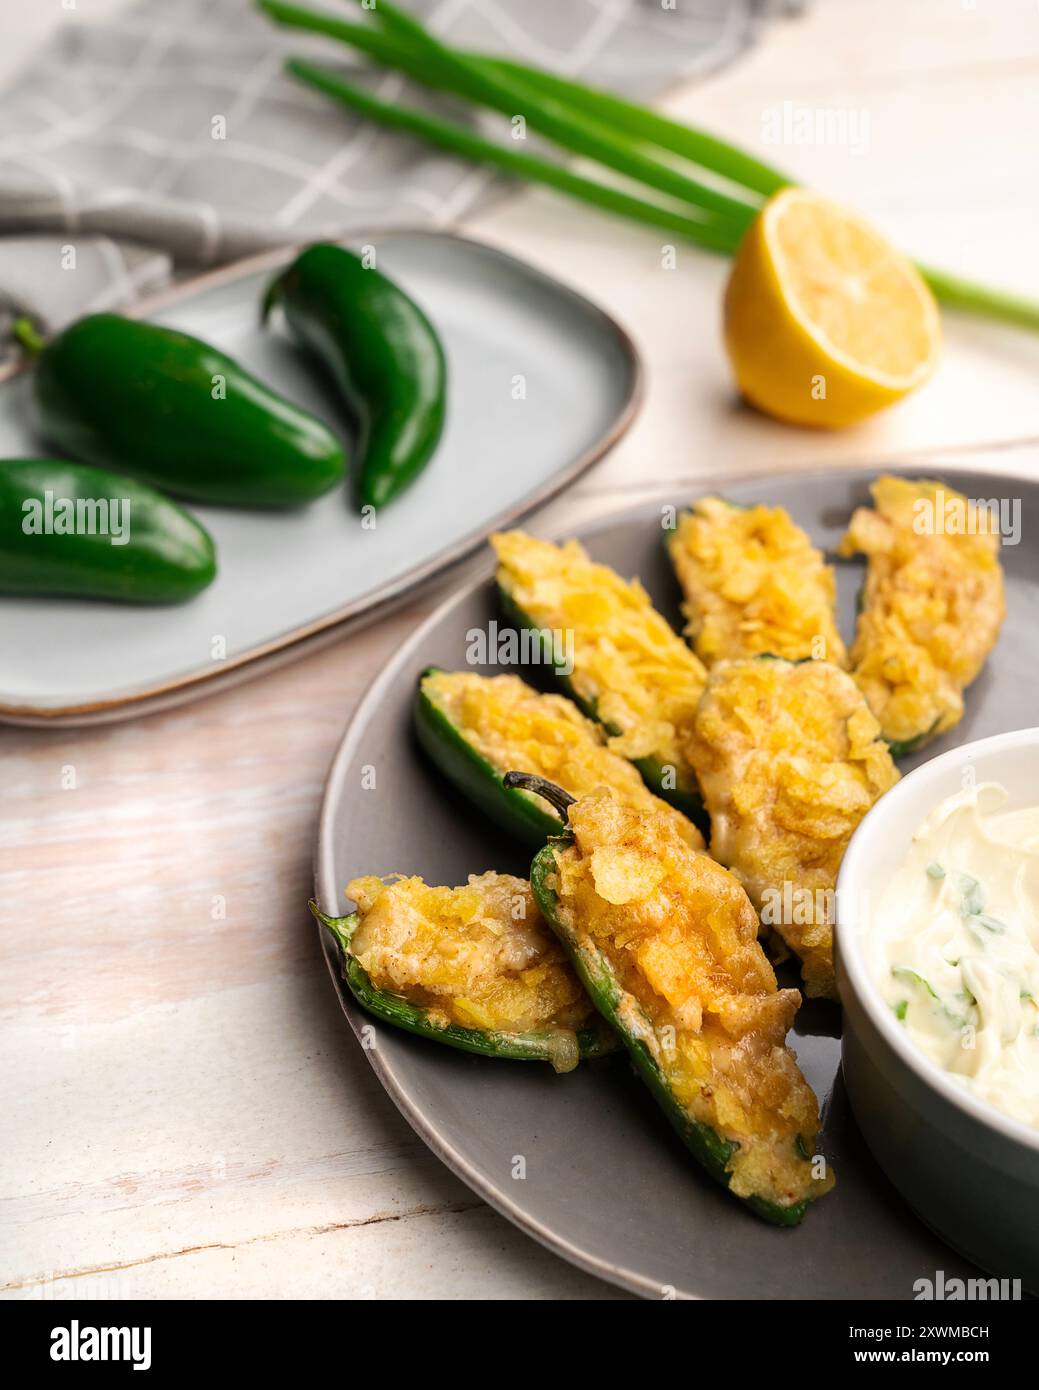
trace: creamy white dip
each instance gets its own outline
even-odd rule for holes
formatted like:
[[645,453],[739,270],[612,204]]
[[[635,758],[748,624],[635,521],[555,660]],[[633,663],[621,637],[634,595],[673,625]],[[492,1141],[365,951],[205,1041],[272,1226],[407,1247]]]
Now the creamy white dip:
[[1039,1128],[1039,807],[1009,812],[1000,810],[1008,796],[1000,785],[989,783],[965,790],[943,801],[918,829],[905,861],[870,904],[868,947],[871,971],[889,1005],[915,1045],[973,1094],[1009,1115]]

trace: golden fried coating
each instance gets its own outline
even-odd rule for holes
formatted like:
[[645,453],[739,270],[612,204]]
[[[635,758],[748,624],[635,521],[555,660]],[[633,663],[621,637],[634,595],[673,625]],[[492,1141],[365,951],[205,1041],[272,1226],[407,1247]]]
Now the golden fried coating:
[[857,508],[839,550],[844,555],[861,552],[868,556],[867,578],[851,659],[853,674],[897,754],[951,729],[963,715],[963,689],[978,675],[999,634],[1006,611],[997,527],[991,513],[938,481],[906,479],[884,475],[870,487],[876,509]]
[[538,626],[571,635],[574,667],[569,683],[577,698],[595,707],[597,718],[618,732],[608,740],[613,751],[632,760],[651,759],[663,767],[675,768],[677,788],[695,790],[695,780],[685,761],[677,732],[692,716],[707,677],[702,664],[652,604],[639,580],[625,581],[609,567],[592,562],[578,541],[559,546],[535,539],[517,530],[490,537],[499,559],[498,582],[517,607]]
[[782,507],[739,507],[716,496],[701,498],[690,512],[682,513],[668,543],[670,556],[685,597],[686,631],[703,663],[709,667],[717,660],[769,653],[791,660],[812,657],[845,666],[847,655],[835,621],[835,577],[822,555]]
[[793,663],[761,657],[720,663],[713,668],[687,744],[711,819],[711,854],[739,877],[766,926],[774,929],[801,960],[806,994],[836,998],[832,946],[836,875],[848,841],[863,815],[899,777],[876,720],[849,674],[826,662]]
[[608,786],[622,803],[642,810],[656,810],[673,821],[680,836],[696,848],[705,848],[702,834],[682,813],[652,794],[632,764],[609,749],[600,727],[584,716],[573,702],[561,695],[540,693],[513,674],[485,677],[469,672],[434,671],[422,679],[422,692],[441,709],[474,749],[501,774],[515,768],[544,777],[577,798],[601,786]]
[[466,887],[427,886],[420,877],[401,878],[388,883],[377,877],[361,877],[346,885],[361,917],[349,948],[375,987],[427,1009],[432,1022],[509,1033],[568,1030],[572,1065],[577,1063],[577,1043],[572,1034],[594,1018],[594,1011],[556,939],[543,921],[526,880],[492,872],[470,876]]
[[738,1147],[728,1161],[731,1189],[739,1196],[757,1195],[786,1207],[831,1187],[833,1176],[815,1177],[805,1154],[814,1154],[819,1125],[817,1102],[784,1041],[801,999],[797,990],[778,990],[774,973],[756,938],[758,917],[736,877],[704,853],[689,848],[667,817],[620,805],[605,788],[569,808],[574,844],[555,850],[557,907],[561,920],[606,957],[624,993],[620,1013],[624,1026],[647,1045],[680,1105],[695,1119]]

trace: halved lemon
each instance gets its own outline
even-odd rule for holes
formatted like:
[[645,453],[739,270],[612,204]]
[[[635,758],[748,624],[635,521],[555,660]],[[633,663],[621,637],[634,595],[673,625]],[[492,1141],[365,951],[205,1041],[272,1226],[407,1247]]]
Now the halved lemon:
[[782,420],[806,426],[837,428],[853,424],[894,403],[928,379],[936,364],[942,335],[935,298],[914,266],[866,223],[852,213],[800,188],[785,188],[772,197],[749,228],[737,252],[724,297],[725,344],[740,388],[753,405]]

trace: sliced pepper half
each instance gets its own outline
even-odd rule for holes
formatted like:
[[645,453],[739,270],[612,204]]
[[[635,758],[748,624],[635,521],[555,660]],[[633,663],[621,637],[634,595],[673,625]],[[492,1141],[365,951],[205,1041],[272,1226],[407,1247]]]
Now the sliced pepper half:
[[702,662],[709,668],[716,660],[770,653],[791,660],[813,657],[844,666],[847,656],[835,618],[836,588],[834,573],[809,538],[782,507],[738,507],[718,496],[707,496],[679,516],[676,528],[668,536],[668,552],[684,595],[683,611],[688,620],[685,630]]
[[697,771],[711,819],[711,854],[738,876],[765,925],[775,931],[800,958],[807,995],[837,998],[832,959],[836,876],[851,834],[875,801],[899,779],[876,719],[849,673],[823,661],[790,662],[764,656],[721,662],[713,667],[687,742],[687,753]]
[[525,880],[493,872],[471,877],[467,885],[457,888],[428,886],[417,876],[388,883],[372,876],[351,881],[346,891],[358,904],[356,912],[338,919],[325,914],[311,901],[311,912],[330,930],[340,947],[344,979],[358,1003],[369,1013],[397,1027],[465,1051],[499,1058],[548,1061],[558,1073],[574,1069],[580,1059],[601,1056],[616,1049],[616,1040],[600,1020],[540,914]]
[[703,821],[703,807],[695,775],[682,750],[679,732],[692,716],[707,678],[704,666],[652,604],[639,580],[625,581],[606,565],[594,563],[576,540],[557,545],[532,538],[519,530],[490,537],[500,562],[497,577],[503,611],[510,622],[539,634],[543,659],[553,667],[560,682],[585,714],[601,723],[609,736],[609,748],[635,763],[649,788],[693,821]]
[[853,675],[878,719],[893,756],[902,757],[955,726],[964,714],[963,690],[978,676],[998,637],[1006,611],[998,529],[991,513],[940,481],[882,475],[871,487],[874,506],[857,508],[839,548],[840,555],[865,554],[869,560],[851,658]]
[[808,1202],[828,1191],[835,1179],[822,1159],[813,1159],[820,1124],[816,1100],[784,1041],[801,998],[797,990],[778,990],[774,973],[756,939],[757,916],[742,886],[727,870],[680,839],[666,818],[620,806],[605,788],[577,802],[543,780],[512,772],[507,780],[547,797],[569,819],[566,830],[536,854],[531,871],[532,892],[549,926],[558,934],[593,1002],[625,1043],[636,1069],[689,1149],[709,1174],[768,1222],[788,1227],[801,1221]]
[[502,777],[511,767],[522,767],[556,783],[576,797],[602,786],[610,786],[622,803],[643,809],[656,809],[673,820],[678,835],[699,849],[705,845],[700,831],[681,812],[651,794],[633,764],[611,751],[600,728],[563,695],[539,693],[514,674],[486,678],[471,672],[449,672],[430,667],[420,679],[414,710],[417,734],[426,753],[455,786],[496,823],[527,844],[538,846],[560,829],[557,816],[545,808],[544,800],[520,789],[505,789]]

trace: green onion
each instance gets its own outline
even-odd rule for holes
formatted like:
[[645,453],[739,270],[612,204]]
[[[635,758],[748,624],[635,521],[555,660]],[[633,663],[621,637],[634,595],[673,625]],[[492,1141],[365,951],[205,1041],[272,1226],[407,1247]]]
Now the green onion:
[[961,895],[960,912],[961,918],[973,917],[982,911],[984,899],[980,884],[977,880],[967,874],[960,874],[958,880],[958,888]]
[[1039,330],[1039,304],[1008,292],[991,289],[924,265],[918,264],[918,269],[936,297],[943,303],[966,312],[1001,321],[1030,330]]
[[1001,934],[1006,931],[1006,923],[999,919],[984,912],[972,914],[971,920],[975,921],[988,931],[994,934]]
[[985,948],[988,944],[988,940],[982,930],[977,924],[975,916],[968,916],[963,919],[966,927],[974,938]]
[[582,115],[552,102],[544,103],[535,89],[521,81],[505,82],[491,70],[472,62],[467,56],[440,43],[418,23],[387,0],[378,0],[376,13],[381,24],[415,46],[438,71],[438,79],[448,85],[458,84],[462,91],[474,91],[476,100],[507,115],[521,114],[540,133],[570,149],[663,192],[728,217],[743,231],[752,219],[756,209],[717,192],[655,160],[633,152],[627,144],[603,137],[602,128]]
[[894,966],[891,972],[894,978],[921,987],[937,1004],[941,1012],[948,1021],[958,1028],[966,1026],[967,1022],[966,1018],[958,1014],[947,1006],[930,983],[916,971],[908,967],[902,966]]
[[[702,214],[694,218],[575,175],[538,156],[524,156],[470,134],[465,128],[376,100],[325,69],[299,59],[290,59],[286,66],[294,76],[379,123],[407,131],[445,149],[534,182],[546,184],[587,203],[685,237],[707,249],[732,255],[762,200],[792,182],[787,176],[722,140],[619,97],[521,63],[450,48],[386,0],[377,0],[370,10],[382,27],[349,23],[279,0],[256,0],[260,8],[278,23],[318,33],[351,45],[384,66],[395,68],[425,84],[514,116],[522,114],[535,131],[574,153],[588,157],[647,187],[669,195]],[[933,267],[917,266],[939,301],[959,310],[1039,331],[1039,304],[1008,292],[986,288]],[[642,151],[647,144],[684,158],[734,187],[736,198],[688,176]]]
[[940,997],[928,981],[917,972],[908,967],[900,966],[894,966],[891,972],[894,978],[913,984],[921,986],[934,999],[940,1002]]
[[[609,93],[525,64],[485,54],[449,50],[486,76],[498,76],[518,81],[586,116],[594,117],[615,138],[632,137],[679,155],[729,182],[756,203],[796,181],[715,136]],[[279,24],[325,35],[358,49],[382,65],[398,69],[435,88],[450,88],[441,69],[432,68],[420,49],[399,32],[389,34],[369,24],[351,23],[280,0],[258,0],[258,7]],[[509,112],[514,115],[515,102],[510,103]],[[376,8],[385,14],[385,2]]]
[[272,18],[301,27],[320,27],[320,31],[364,48],[379,61],[396,67],[432,87],[450,92],[514,117],[521,114],[531,129],[568,149],[610,167],[641,184],[713,213],[729,224],[737,241],[757,212],[756,203],[736,199],[703,184],[642,153],[635,146],[577,110],[565,106],[521,79],[504,80],[493,63],[479,61],[438,42],[418,23],[385,0],[380,0],[374,13],[391,34],[381,33],[375,45],[365,42],[359,35],[378,32],[320,17],[319,26],[304,22],[307,11],[272,0],[260,0],[261,6]]
[[599,118],[608,126],[625,132],[679,155],[740,187],[744,192],[766,198],[796,181],[724,141],[607,92],[516,62],[489,59],[502,73],[521,77],[531,85]]
[[941,864],[936,861],[932,861],[926,868],[926,873],[931,879],[936,880],[944,879],[945,875],[945,871]]
[[908,1000],[901,1000],[894,1005],[893,1008],[896,1016],[900,1021],[904,1021],[908,1008]]
[[298,59],[289,59],[287,69],[300,80],[380,123],[416,134],[441,147],[539,183],[550,185],[619,215],[676,233],[710,250],[729,253],[734,249],[730,232],[715,222],[695,219],[637,199],[615,188],[594,182],[538,156],[522,154],[478,137],[465,128],[406,107],[393,106],[346,82],[329,69]]
[[[372,25],[347,22],[279,0],[258,0],[259,8],[281,25],[320,33],[358,49],[382,65],[395,68],[436,89],[461,91],[463,83],[473,95],[472,76],[495,81],[500,91],[493,105],[511,115],[518,114],[516,91],[519,87],[568,109],[571,114],[598,122],[600,135],[608,135],[613,142],[637,140],[674,153],[728,181],[742,196],[735,210],[740,215],[794,180],[717,138],[611,94],[524,64],[489,55],[450,49],[437,42],[438,58],[445,54],[463,62],[469,71],[465,78],[455,68],[450,74],[441,62],[431,63],[431,36],[413,19],[403,16],[384,1],[375,8],[379,18],[389,18],[391,33]],[[504,79],[508,84],[508,98],[503,97]]]

